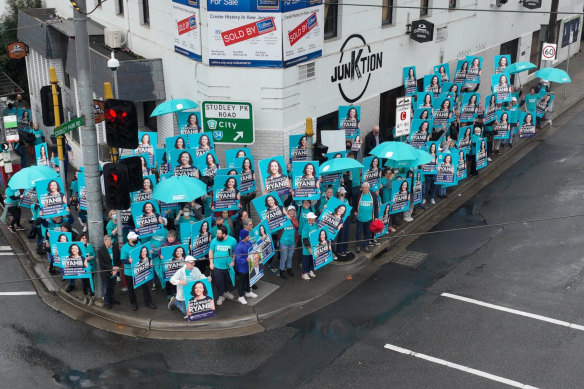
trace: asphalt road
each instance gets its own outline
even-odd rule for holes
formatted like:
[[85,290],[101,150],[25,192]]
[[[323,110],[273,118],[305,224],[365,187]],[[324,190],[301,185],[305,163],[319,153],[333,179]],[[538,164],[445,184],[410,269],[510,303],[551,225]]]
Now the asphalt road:
[[[6,280],[26,278],[16,258],[0,254],[0,374],[2,387],[16,388],[45,387],[147,387],[170,388],[210,387],[306,387],[469,388],[501,388],[525,385],[541,388],[582,388],[584,380],[584,329],[566,323],[584,324],[583,242],[584,216],[528,223],[536,219],[584,214],[584,159],[581,150],[584,138],[578,118],[583,111],[433,230],[456,229],[460,231],[424,235],[407,248],[411,251],[429,255],[418,269],[389,263],[346,297],[287,326],[251,336],[220,340],[194,341],[172,341],[136,339],[108,333],[71,320],[47,307],[34,295],[4,296],[1,292],[34,291],[31,283],[1,284]],[[480,303],[457,300],[442,293],[474,299]],[[397,347],[424,354],[402,354]],[[492,225],[508,222],[517,222],[498,227]]]

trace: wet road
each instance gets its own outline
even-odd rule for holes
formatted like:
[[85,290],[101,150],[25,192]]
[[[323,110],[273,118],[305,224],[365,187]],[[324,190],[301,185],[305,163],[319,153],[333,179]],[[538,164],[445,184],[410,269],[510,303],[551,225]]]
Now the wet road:
[[[36,296],[0,296],[0,373],[3,387],[147,387],[170,388],[210,387],[338,387],[445,388],[488,388],[513,387],[488,376],[542,388],[580,388],[584,379],[584,330],[442,296],[446,293],[584,326],[583,242],[584,217],[490,227],[503,222],[582,214],[584,191],[582,146],[584,138],[579,122],[572,120],[443,222],[434,230],[486,226],[482,228],[422,236],[407,249],[429,255],[418,269],[388,263],[352,293],[325,308],[287,326],[243,338],[201,341],[167,341],[129,338],[101,331],[71,320],[46,307]],[[0,281],[26,277],[14,256],[0,256]],[[472,369],[473,373],[384,348],[387,343]],[[0,285],[0,292],[34,290],[29,283]]]

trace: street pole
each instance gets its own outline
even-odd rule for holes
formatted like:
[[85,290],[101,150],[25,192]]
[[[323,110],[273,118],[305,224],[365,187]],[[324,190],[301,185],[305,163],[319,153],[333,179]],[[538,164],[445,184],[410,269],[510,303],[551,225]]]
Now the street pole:
[[[86,12],[86,0],[76,0],[80,12],[74,11],[75,43],[76,51],[78,98],[81,115],[83,119],[83,124],[81,128],[81,142],[86,188],[88,222],[89,240],[96,252],[103,246],[103,214],[97,142],[97,136],[93,112],[93,101],[92,82],[90,66],[90,58],[89,41],[87,27],[87,17],[82,12]],[[98,282],[95,282],[97,298],[103,296],[99,261],[96,260],[97,278]]]
[[305,130],[305,134],[307,141],[307,146],[308,160],[313,160],[314,158],[313,141],[313,135],[314,135],[312,118],[306,118]]
[[[60,112],[58,94],[57,87],[58,81],[54,67],[49,67],[49,77],[51,85],[52,95],[53,101],[54,121],[55,127],[61,126],[62,119],[60,116]],[[67,188],[67,178],[65,174],[65,161],[64,154],[67,150],[64,150],[64,144],[63,135],[57,137],[57,146],[59,165],[59,171],[62,182],[64,188]],[[69,191],[65,190],[64,191],[66,198],[68,198],[67,192]]]
[[[118,240],[118,245],[120,250],[124,243],[123,236],[123,226],[121,214],[122,214],[122,210],[116,210],[116,224]],[[104,85],[104,99],[113,99],[111,84],[107,81]],[[117,163],[119,160],[119,153],[117,147],[111,147],[110,150],[112,162]],[[116,73],[114,70],[114,83],[116,83]],[[116,99],[117,97],[117,84],[116,86]]]

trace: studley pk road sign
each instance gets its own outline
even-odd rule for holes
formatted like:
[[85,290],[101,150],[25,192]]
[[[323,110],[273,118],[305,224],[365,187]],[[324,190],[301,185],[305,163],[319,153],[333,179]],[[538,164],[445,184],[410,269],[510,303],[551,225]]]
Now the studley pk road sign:
[[61,136],[83,125],[83,118],[79,117],[72,120],[71,121],[59,126],[54,129],[54,136],[56,137]]
[[211,132],[215,143],[232,144],[250,144],[254,143],[254,132],[252,107],[251,103],[238,102],[204,101],[202,104],[202,118],[204,131]]

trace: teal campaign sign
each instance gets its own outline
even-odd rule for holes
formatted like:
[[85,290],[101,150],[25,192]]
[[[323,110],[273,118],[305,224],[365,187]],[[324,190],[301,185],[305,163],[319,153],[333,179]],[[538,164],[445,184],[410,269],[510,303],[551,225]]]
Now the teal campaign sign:
[[254,144],[254,132],[252,107],[251,103],[235,102],[207,101],[202,102],[202,118],[204,131],[213,134],[213,143],[228,144]]

